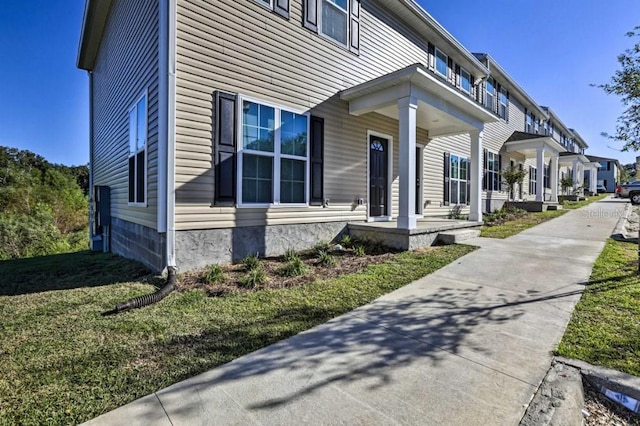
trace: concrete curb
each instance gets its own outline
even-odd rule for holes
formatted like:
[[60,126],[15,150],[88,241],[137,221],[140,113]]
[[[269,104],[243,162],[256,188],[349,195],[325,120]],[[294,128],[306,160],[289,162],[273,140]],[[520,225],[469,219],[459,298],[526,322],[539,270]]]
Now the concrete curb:
[[520,422],[520,426],[552,426],[581,425],[583,421],[584,393],[581,374],[579,369],[574,367],[554,360],[550,368],[529,405],[525,414]]
[[617,240],[628,240],[630,237],[626,235],[626,224],[628,220],[630,214],[632,210],[632,207],[630,203],[625,205],[625,209],[622,215],[617,222],[611,237]]
[[595,366],[579,360],[556,357],[554,361],[578,369],[587,380],[598,388],[605,387],[615,392],[619,392],[640,401],[640,377],[633,376],[619,371],[607,368]]

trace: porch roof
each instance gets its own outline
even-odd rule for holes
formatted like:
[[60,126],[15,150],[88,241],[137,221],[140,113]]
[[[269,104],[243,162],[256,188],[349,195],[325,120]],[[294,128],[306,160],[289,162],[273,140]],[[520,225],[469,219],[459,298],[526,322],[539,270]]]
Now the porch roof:
[[564,148],[550,136],[539,135],[516,131],[508,138],[504,145],[507,152],[518,152],[523,154],[526,156],[535,156],[538,150],[542,149],[550,154],[548,156],[561,154]]
[[435,137],[468,132],[482,129],[485,123],[497,121],[498,117],[476,102],[470,97],[450,85],[421,64],[415,64],[390,73],[347,89],[340,93],[341,99],[349,102],[349,112],[354,115],[361,115],[371,112],[376,112],[398,120],[398,112],[397,103],[399,99],[410,97],[414,98],[418,101],[417,118],[417,126],[429,130],[430,137]]
[[583,164],[588,164],[592,162],[585,156],[585,155],[577,153],[569,152],[564,152],[560,153],[559,163],[562,164],[568,164],[572,163],[576,160]]

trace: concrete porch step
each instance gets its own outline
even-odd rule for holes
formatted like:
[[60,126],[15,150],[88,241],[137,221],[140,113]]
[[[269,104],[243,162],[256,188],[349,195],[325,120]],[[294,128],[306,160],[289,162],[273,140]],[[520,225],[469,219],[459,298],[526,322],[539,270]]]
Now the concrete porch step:
[[459,230],[454,230],[450,231],[442,232],[438,234],[438,242],[445,245],[460,243],[469,239],[476,238],[480,236],[481,231],[477,229],[461,229]]

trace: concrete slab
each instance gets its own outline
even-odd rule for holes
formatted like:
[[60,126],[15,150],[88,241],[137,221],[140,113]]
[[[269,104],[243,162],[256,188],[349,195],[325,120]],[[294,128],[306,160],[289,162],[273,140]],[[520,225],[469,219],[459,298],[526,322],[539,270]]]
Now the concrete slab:
[[172,426],[171,422],[167,416],[159,400],[155,394],[151,394],[119,408],[115,410],[102,415],[83,424],[88,426],[107,425],[145,426],[151,424],[161,426]]

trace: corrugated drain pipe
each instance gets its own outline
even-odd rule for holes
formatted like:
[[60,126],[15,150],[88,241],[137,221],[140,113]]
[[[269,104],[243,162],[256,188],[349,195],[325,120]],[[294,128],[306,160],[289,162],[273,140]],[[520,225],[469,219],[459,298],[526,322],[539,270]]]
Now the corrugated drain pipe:
[[160,289],[153,293],[133,298],[125,302],[117,304],[114,310],[108,311],[101,314],[104,316],[111,315],[146,306],[158,302],[164,298],[176,288],[176,268],[171,266],[167,268],[168,271],[167,280],[164,286]]

